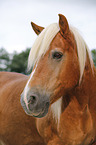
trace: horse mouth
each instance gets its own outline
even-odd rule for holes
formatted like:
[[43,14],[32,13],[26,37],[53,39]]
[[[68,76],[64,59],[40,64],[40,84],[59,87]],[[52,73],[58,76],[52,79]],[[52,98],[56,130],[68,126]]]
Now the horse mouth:
[[27,108],[25,103],[23,99],[21,98],[20,102],[21,100],[21,104],[24,110],[27,115],[32,116],[36,118],[41,118],[45,116],[48,112],[50,103],[48,102],[47,101],[44,106],[44,104],[42,105],[40,105],[42,106],[38,108],[38,111],[35,107],[31,112],[29,108]]
[[41,118],[45,116],[46,116],[47,112],[48,114],[49,106],[49,102],[48,102],[44,105],[46,106],[42,109],[43,110],[38,113],[32,113],[28,115],[38,118]]

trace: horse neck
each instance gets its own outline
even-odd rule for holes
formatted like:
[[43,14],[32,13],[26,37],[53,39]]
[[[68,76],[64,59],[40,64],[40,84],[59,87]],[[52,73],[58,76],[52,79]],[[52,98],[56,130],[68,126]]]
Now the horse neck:
[[87,103],[89,106],[94,104],[90,103],[96,98],[95,95],[96,97],[96,70],[94,66],[93,67],[93,72],[91,66],[90,67],[90,63],[87,57],[87,61],[86,63],[84,72],[81,83],[75,88],[72,95],[74,95],[77,99],[79,103],[81,106],[82,107],[84,107]]

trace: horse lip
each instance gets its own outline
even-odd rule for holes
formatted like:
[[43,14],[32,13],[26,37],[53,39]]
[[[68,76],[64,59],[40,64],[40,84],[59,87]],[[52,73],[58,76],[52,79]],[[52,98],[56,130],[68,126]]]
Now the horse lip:
[[45,116],[48,112],[49,107],[50,103],[48,101],[45,105],[45,106],[40,113],[37,114],[33,113],[28,115],[30,115],[37,118],[41,118]]

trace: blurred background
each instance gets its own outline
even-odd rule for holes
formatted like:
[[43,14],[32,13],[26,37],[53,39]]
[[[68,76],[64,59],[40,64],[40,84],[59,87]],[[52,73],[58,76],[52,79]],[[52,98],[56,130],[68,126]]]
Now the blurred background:
[[58,22],[58,14],[60,13],[65,15],[68,20],[69,24],[70,24],[76,27],[80,32],[92,52],[92,53],[95,65],[96,63],[95,59],[96,57],[96,49],[95,51],[96,45],[96,0],[0,0],[0,70],[3,71],[15,71],[27,74],[26,68],[27,66],[27,59],[30,49],[32,46],[37,36],[36,35],[32,30],[30,22],[32,21],[39,25],[45,27],[50,24],[56,22]]

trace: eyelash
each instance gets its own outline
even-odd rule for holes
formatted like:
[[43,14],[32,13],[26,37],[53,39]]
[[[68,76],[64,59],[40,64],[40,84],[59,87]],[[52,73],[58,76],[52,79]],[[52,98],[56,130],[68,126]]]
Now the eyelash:
[[57,59],[58,60],[62,58],[63,54],[60,52],[53,52],[52,55],[53,59]]

